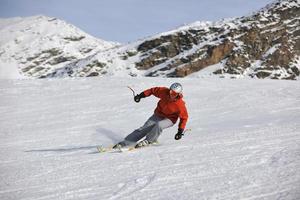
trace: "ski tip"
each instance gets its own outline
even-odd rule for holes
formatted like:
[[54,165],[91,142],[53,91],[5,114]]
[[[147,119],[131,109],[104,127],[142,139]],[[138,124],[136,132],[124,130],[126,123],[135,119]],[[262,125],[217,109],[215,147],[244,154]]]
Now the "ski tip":
[[105,148],[101,146],[98,146],[97,149],[99,153],[105,152]]

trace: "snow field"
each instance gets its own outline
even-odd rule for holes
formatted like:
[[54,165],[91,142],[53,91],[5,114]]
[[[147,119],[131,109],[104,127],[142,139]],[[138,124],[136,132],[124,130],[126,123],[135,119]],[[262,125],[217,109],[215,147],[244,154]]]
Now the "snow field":
[[[129,199],[288,199],[296,200],[300,198],[300,92],[300,87],[298,81],[246,80],[235,80],[206,78],[198,79],[189,78],[183,79],[125,78],[85,78],[79,79],[24,80],[0,80],[0,195],[0,199]],[[177,125],[164,131],[160,139],[160,145],[130,152],[98,154],[95,147],[100,144],[107,146],[119,141],[129,133],[143,124],[152,113],[158,100],[154,97],[143,99],[138,104],[133,101],[131,92],[126,86],[132,86],[138,93],[152,86],[167,86],[176,81],[182,82],[184,89],[184,94],[190,118],[187,125],[192,131],[186,133],[182,140],[177,141],[173,139],[177,131]]]

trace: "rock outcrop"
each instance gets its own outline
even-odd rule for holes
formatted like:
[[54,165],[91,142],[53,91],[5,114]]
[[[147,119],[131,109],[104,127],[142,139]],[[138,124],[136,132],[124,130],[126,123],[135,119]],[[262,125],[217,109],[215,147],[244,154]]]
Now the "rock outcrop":
[[216,70],[213,74],[229,74],[233,77],[242,76],[247,76],[261,78],[284,79],[295,79],[299,76],[300,38],[300,9],[299,0],[280,0],[270,5],[251,16],[235,19],[222,21],[214,24],[213,23],[203,27],[191,26],[180,31],[171,33],[145,42],[139,45],[137,49],[144,54],[140,62],[135,63],[138,69],[149,70],[147,76],[155,76],[162,75],[170,77],[183,77],[215,64],[222,63],[220,69]]

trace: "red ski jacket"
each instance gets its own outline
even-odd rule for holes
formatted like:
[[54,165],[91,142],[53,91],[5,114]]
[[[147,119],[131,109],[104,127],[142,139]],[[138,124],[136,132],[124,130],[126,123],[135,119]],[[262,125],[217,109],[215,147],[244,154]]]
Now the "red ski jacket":
[[171,99],[169,93],[170,91],[171,90],[165,87],[155,87],[146,90],[143,92],[146,97],[153,95],[159,98],[161,98],[160,99],[154,112],[156,115],[170,119],[174,124],[177,122],[178,118],[180,118],[179,127],[179,128],[184,130],[188,119],[188,113],[183,99],[183,95],[181,94],[174,100]]

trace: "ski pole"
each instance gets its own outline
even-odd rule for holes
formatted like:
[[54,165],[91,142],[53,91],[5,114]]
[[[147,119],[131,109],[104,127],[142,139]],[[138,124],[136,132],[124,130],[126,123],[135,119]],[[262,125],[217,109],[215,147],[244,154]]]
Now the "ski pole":
[[135,92],[130,86],[126,86],[132,91],[134,98],[135,96]]

